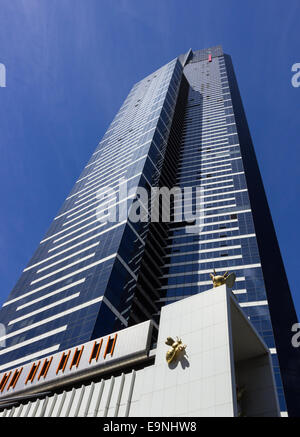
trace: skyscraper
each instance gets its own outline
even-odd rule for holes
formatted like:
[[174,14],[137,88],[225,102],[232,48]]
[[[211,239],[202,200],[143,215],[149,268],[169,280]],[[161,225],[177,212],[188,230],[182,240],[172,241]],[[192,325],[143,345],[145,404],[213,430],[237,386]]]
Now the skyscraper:
[[[299,352],[291,345],[291,327],[297,320],[276,237],[230,57],[218,46],[209,49],[192,51],[180,56],[136,84],[132,89],[73,188],[1,310],[0,320],[6,327],[6,333],[1,339],[6,345],[0,351],[0,372],[69,348],[150,319],[157,328],[161,306],[207,290],[211,283],[210,274],[215,268],[217,272],[236,272],[236,281],[233,291],[240,305],[271,351],[281,410],[299,416],[300,388],[297,372],[300,362]],[[136,201],[139,187],[150,193],[152,187],[180,188],[172,198],[170,220],[129,220],[127,213]],[[196,204],[200,206],[200,215],[194,220],[172,220],[177,211],[181,209],[183,200],[195,212]],[[116,205],[118,213],[114,220],[100,220],[101,214],[113,211]],[[163,215],[164,203],[159,210],[159,219]],[[200,189],[195,196],[196,187]]]

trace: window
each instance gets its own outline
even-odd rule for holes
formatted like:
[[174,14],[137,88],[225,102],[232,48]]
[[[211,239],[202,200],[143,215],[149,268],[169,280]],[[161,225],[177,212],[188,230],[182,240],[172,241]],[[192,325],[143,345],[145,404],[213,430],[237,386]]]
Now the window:
[[90,356],[89,362],[90,364],[93,359],[95,359],[97,362],[101,348],[102,347],[103,339],[101,339],[101,340],[98,344],[95,340],[93,347],[92,352]]
[[9,391],[10,387],[14,388],[18,380],[21,373],[22,373],[23,368],[23,366],[20,370],[16,369],[11,380],[10,381],[9,386],[8,384],[7,391],[8,389]]
[[109,353],[112,357],[114,350],[117,337],[117,334],[114,335],[116,336],[112,339],[110,336],[108,339],[106,347],[104,354],[104,359]]
[[83,345],[80,350],[77,347],[74,353],[73,358],[70,365],[70,370],[75,364],[76,368],[77,368],[79,364],[80,360],[84,347]]
[[36,373],[39,367],[40,363],[40,360],[37,364],[33,363],[31,368],[26,379],[25,383],[26,385],[28,381],[33,381]]
[[44,363],[39,374],[38,379],[38,380],[43,376],[45,378],[47,374],[53,358],[52,356],[50,359],[46,359],[45,358]]
[[11,371],[7,374],[6,372],[4,375],[0,383],[0,389],[2,393],[10,376],[12,372]]
[[57,375],[58,373],[61,369],[63,373],[64,372],[68,359],[70,355],[70,351],[71,353],[70,349],[69,352],[67,354],[65,353],[62,354],[61,359],[57,368],[56,373]]

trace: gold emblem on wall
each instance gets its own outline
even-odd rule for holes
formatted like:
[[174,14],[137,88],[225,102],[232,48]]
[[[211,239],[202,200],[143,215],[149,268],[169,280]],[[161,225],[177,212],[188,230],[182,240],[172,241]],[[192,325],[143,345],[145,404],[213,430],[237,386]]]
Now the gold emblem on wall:
[[167,351],[166,356],[166,360],[168,364],[169,364],[179,357],[185,350],[187,346],[188,345],[183,345],[182,340],[177,337],[176,338],[176,342],[172,337],[168,337],[166,341],[165,340],[165,344],[171,346],[171,348]]
[[235,273],[228,274],[228,272],[226,272],[222,275],[217,275],[217,274],[214,268],[213,270],[214,274],[210,273],[210,276],[213,282],[213,286],[214,288],[220,286],[224,284],[226,284],[228,288],[232,288],[235,282],[236,277]]

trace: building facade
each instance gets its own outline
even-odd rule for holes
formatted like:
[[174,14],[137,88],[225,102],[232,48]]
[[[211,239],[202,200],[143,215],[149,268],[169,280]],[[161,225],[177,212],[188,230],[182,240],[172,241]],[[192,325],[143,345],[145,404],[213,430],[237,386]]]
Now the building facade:
[[[104,418],[153,417],[208,417],[279,417],[280,413],[270,351],[245,315],[232,292],[224,285],[175,302],[162,308],[156,347],[152,347],[153,322],[149,320],[111,334],[24,365],[0,375],[0,417],[100,417]],[[168,363],[165,356],[170,354],[171,333],[180,333],[186,349]]]
[[[83,171],[0,312],[0,320],[7,332],[0,339],[6,344],[0,351],[0,373],[149,320],[153,325],[151,343],[156,345],[161,307],[210,289],[210,274],[215,268],[217,272],[235,272],[236,280],[233,291],[240,306],[270,350],[281,411],[293,416],[300,415],[300,382],[297,373],[300,362],[299,351],[291,345],[291,327],[297,320],[273,225],[230,57],[219,46],[208,49],[192,51],[180,56],[134,85],[128,96]],[[162,201],[157,220],[131,220],[127,212],[136,209],[139,188],[151,193],[151,187],[179,188],[172,197],[170,219],[161,221],[165,207]],[[194,217],[173,220],[183,204],[192,208]],[[150,205],[139,204],[149,218]],[[117,210],[115,218],[109,215]]]

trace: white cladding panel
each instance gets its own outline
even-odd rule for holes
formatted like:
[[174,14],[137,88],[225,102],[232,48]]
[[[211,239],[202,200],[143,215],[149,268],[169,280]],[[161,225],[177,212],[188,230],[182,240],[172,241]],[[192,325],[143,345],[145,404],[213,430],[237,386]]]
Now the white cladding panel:
[[[76,417],[199,417],[218,416],[229,417],[238,416],[239,407],[236,398],[237,381],[246,385],[245,415],[256,416],[280,416],[269,351],[239,307],[230,291],[224,285],[168,305],[162,309],[155,359],[155,363],[138,371],[134,370],[74,388],[59,394],[54,394],[43,399],[26,402],[22,405],[4,410],[0,416],[29,417]],[[186,346],[186,354],[182,354],[175,362],[168,365],[166,361],[166,353],[170,347],[164,343],[169,336],[175,338],[179,335]],[[132,338],[130,347],[135,348],[143,340]],[[142,330],[128,328],[125,332],[141,334]],[[144,335],[148,337],[148,331],[144,329]]]

